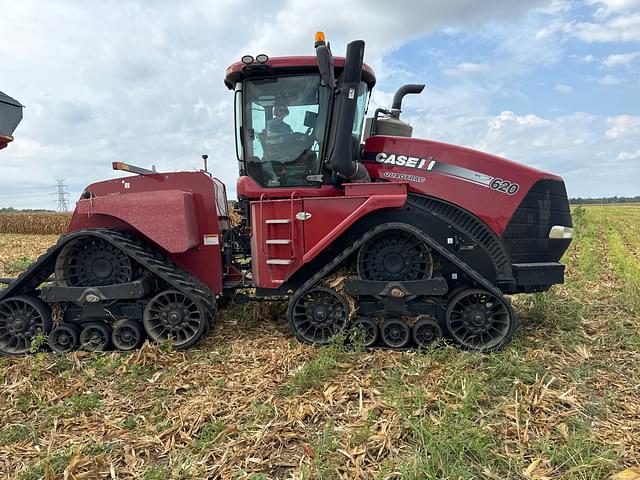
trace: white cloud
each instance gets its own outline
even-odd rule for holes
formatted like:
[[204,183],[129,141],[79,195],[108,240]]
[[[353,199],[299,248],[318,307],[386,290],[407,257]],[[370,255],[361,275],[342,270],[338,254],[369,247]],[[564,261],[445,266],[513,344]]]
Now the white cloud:
[[609,117],[606,120],[608,127],[606,133],[606,137],[610,139],[616,139],[627,136],[640,135],[640,116],[620,115],[619,116]]
[[614,54],[608,55],[606,59],[603,61],[603,65],[609,67],[613,67],[621,65],[626,65],[631,63],[640,58],[640,52],[628,52],[630,53],[618,54]]
[[640,12],[615,16],[603,22],[581,22],[572,24],[572,30],[575,36],[580,39],[587,42],[635,42],[640,41]]
[[605,17],[614,13],[619,13],[629,11],[640,7],[640,0],[587,0],[586,4],[600,6],[596,12],[596,17],[600,18]]
[[626,83],[626,79],[616,76],[609,74],[602,77],[595,79],[596,82],[606,86],[613,86],[620,85]]
[[632,152],[622,152],[618,155],[617,160],[622,161],[622,162],[640,160],[640,149],[635,152],[631,153]]
[[560,84],[559,84],[554,87],[554,90],[564,94],[568,94],[572,92],[573,91],[573,87],[568,85]]
[[[410,0],[401,4],[380,0],[328,0],[314,9],[304,0],[283,0],[259,3],[252,0],[195,0],[179,3],[40,2],[24,0],[3,11],[0,32],[1,88],[27,105],[24,120],[16,132],[16,141],[0,154],[0,173],[15,182],[0,192],[0,206],[39,207],[50,205],[49,192],[55,178],[66,178],[75,197],[88,182],[115,176],[109,166],[115,159],[166,170],[200,168],[200,153],[210,154],[210,169],[226,183],[230,198],[234,197],[237,171],[234,148],[232,96],[221,83],[225,67],[245,53],[277,55],[313,54],[313,33],[324,28],[336,55],[342,55],[346,41],[361,37],[367,42],[366,61],[375,67],[380,84],[392,88],[404,81],[429,81],[429,68],[451,73],[446,85],[430,85],[423,95],[407,98],[405,115],[415,125],[415,136],[474,146],[568,176],[570,187],[584,194],[601,192],[571,170],[602,147],[603,155],[616,159],[620,152],[634,152],[640,147],[632,135],[623,134],[614,150],[604,132],[617,128],[600,117],[579,114],[557,117],[509,112],[491,115],[492,102],[512,99],[533,102],[528,91],[510,80],[541,65],[548,66],[563,60],[566,39],[577,33],[597,37],[586,23],[579,27],[565,20],[573,2],[560,1],[462,0]],[[463,50],[457,58],[440,58],[441,65],[405,65],[392,62],[395,51],[414,39],[423,38],[425,51],[432,47],[433,32],[448,32],[452,42],[467,34],[481,45],[497,45],[494,52],[475,58]],[[392,92],[376,89],[370,106],[389,106]],[[617,18],[615,10],[606,21],[587,22],[601,29]],[[593,55],[586,55],[584,62],[595,62]],[[555,86],[562,93],[570,85]]]
[[[477,89],[471,92],[466,92],[456,86],[445,90],[430,93],[407,100],[404,115],[414,127],[414,136],[463,145],[494,154],[543,170],[560,175],[564,178],[569,194],[573,196],[637,195],[640,175],[640,162],[620,162],[618,158],[621,151],[634,152],[640,147],[637,136],[632,135],[628,128],[618,139],[604,133],[616,124],[621,128],[629,127],[630,119],[608,118],[587,113],[575,113],[558,116],[545,116],[528,113],[522,114],[506,110],[494,115],[488,113],[486,97],[489,92]],[[600,167],[609,166],[594,171],[593,165],[597,163]]]
[[449,75],[464,75],[480,73],[486,72],[491,70],[492,66],[487,63],[482,63],[464,62],[455,66],[454,68],[446,69],[445,73]]
[[[7,172],[17,181],[0,193],[0,205],[11,204],[22,207],[49,205],[49,187],[55,178],[66,178],[75,197],[87,183],[115,175],[110,169],[111,161],[120,160],[143,165],[156,164],[161,171],[201,167],[200,153],[209,153],[211,169],[226,182],[231,198],[235,193],[236,165],[234,147],[232,95],[221,85],[225,67],[244,53],[278,55],[313,54],[314,31],[325,28],[335,55],[343,55],[345,42],[359,37],[367,41],[366,60],[376,68],[379,79],[403,77],[410,74],[385,62],[383,57],[408,41],[440,30],[471,31],[488,22],[516,21],[546,0],[491,0],[479,3],[474,0],[410,0],[399,6],[384,0],[329,0],[313,8],[304,0],[281,0],[277,2],[258,2],[251,0],[196,0],[178,3],[23,1],[1,10],[0,47],[2,89],[27,105],[23,122],[16,132],[16,141],[0,154],[3,177]],[[28,187],[32,197],[15,201],[12,191]]]

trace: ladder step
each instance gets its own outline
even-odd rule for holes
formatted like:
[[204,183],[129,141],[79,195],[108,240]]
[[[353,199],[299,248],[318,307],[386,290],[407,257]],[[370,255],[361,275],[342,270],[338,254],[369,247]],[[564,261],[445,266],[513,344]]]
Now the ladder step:
[[266,242],[267,245],[286,245],[291,244],[291,240],[289,239],[267,239]]
[[287,224],[291,223],[291,220],[289,219],[269,219],[265,220],[266,225],[267,224]]
[[289,259],[269,259],[265,262],[269,265],[289,265],[293,263],[293,260]]

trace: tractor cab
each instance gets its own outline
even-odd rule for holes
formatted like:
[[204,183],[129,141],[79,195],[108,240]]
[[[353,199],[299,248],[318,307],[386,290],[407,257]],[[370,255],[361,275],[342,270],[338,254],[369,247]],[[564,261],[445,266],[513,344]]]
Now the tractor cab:
[[291,189],[312,188],[339,183],[340,179],[369,179],[364,168],[352,167],[356,164],[368,98],[376,79],[371,68],[362,63],[363,42],[352,42],[349,46],[346,58],[333,58],[323,39],[315,39],[318,56],[269,58],[265,55],[245,56],[227,69],[225,84],[235,91],[235,117],[236,149],[240,173],[238,192],[242,194],[249,188],[254,194],[242,195],[248,198],[266,193],[273,197],[280,191],[286,196]]

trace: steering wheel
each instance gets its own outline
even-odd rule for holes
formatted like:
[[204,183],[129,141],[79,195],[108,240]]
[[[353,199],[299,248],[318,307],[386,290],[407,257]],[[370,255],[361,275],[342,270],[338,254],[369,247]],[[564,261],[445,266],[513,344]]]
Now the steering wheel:
[[313,130],[308,129],[307,132],[301,133],[303,132],[292,132],[291,137],[292,141],[302,143],[305,150],[311,148],[316,140]]

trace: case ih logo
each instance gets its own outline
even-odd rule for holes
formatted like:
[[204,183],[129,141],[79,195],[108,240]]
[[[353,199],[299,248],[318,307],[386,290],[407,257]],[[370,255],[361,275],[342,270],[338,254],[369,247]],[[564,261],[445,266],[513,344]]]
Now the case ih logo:
[[[374,155],[370,153],[368,158],[370,161],[373,157],[377,163],[406,167],[433,172],[458,180],[467,182],[509,195],[514,195],[519,191],[520,187],[517,183],[504,179],[499,176],[494,176],[479,172],[460,166],[437,161],[431,156],[424,158],[415,157],[384,152],[380,152]],[[423,183],[426,179],[424,177],[406,174],[392,171],[383,173],[384,177]]]
[[423,169],[429,171],[432,169],[436,162],[432,157],[422,158],[410,156],[391,154],[384,152],[380,152],[375,157],[376,162],[386,164],[390,164],[398,166],[403,166],[412,168]]

